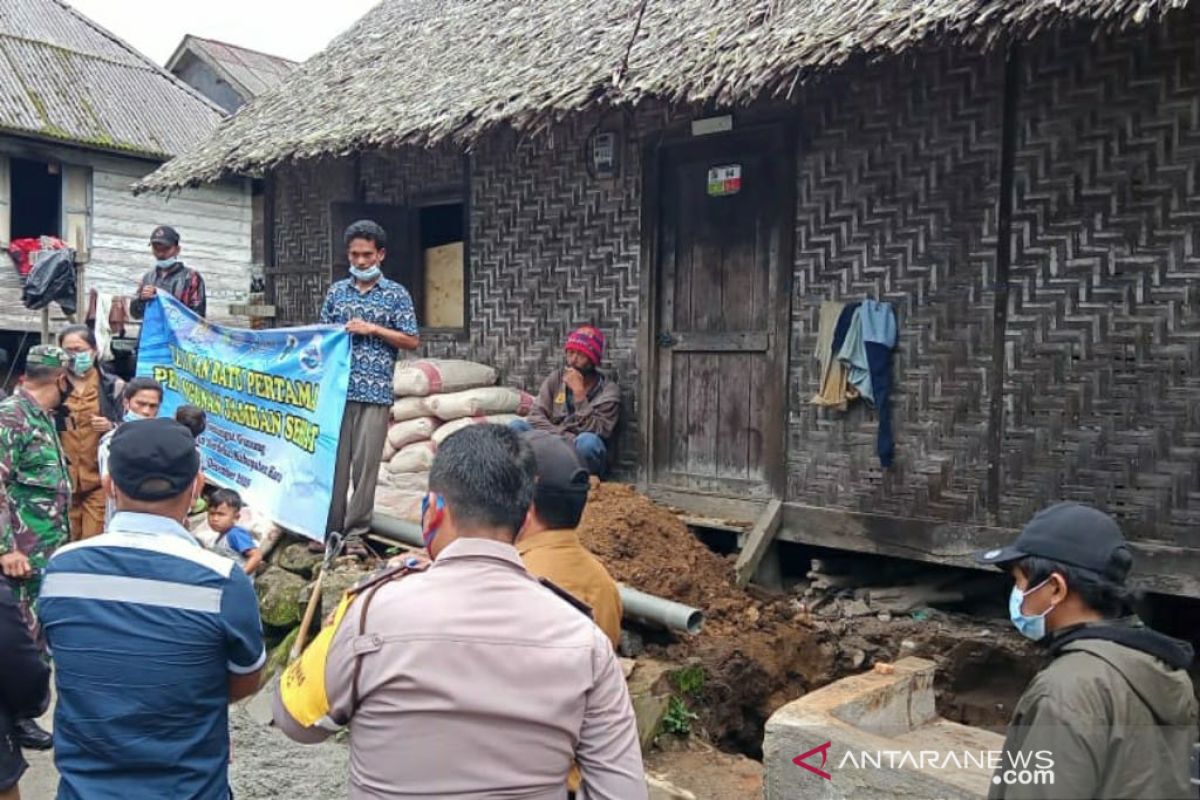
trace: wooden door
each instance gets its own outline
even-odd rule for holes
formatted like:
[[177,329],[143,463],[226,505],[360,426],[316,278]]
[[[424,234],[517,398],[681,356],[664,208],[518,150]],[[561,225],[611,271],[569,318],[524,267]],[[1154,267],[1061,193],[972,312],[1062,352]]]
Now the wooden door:
[[653,432],[652,483],[681,489],[753,497],[783,495],[786,367],[788,340],[791,246],[790,224],[793,206],[792,162],[782,130],[761,130],[689,142],[660,150],[658,177],[659,196],[657,310],[653,343],[656,353]]

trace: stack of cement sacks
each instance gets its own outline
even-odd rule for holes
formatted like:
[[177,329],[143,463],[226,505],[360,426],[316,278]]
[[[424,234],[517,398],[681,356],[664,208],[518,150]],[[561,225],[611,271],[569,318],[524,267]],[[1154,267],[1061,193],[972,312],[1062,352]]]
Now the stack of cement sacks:
[[471,424],[490,423],[506,424],[530,413],[534,397],[518,389],[496,386],[497,372],[491,366],[462,360],[423,359],[397,363],[393,385],[396,400],[391,410],[391,421],[380,471],[380,484],[396,491],[387,495],[398,498],[384,506],[401,506],[387,509],[400,516],[411,519],[419,515],[419,499],[427,491],[429,470],[438,445],[453,433]]

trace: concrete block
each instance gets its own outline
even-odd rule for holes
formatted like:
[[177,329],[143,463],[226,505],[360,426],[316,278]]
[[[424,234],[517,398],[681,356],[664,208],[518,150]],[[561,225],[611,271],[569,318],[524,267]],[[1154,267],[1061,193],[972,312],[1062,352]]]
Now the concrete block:
[[875,671],[849,677],[811,693],[779,709],[767,723],[764,750],[766,800],[928,797],[963,799],[985,796],[992,778],[985,754],[1001,748],[1003,738],[997,734],[948,722],[935,715],[933,684],[935,664],[924,659],[904,658],[888,671]]

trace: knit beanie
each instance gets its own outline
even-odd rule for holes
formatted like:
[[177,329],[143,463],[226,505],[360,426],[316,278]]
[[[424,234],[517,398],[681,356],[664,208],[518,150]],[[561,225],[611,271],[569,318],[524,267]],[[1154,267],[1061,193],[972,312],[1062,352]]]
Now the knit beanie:
[[568,337],[565,347],[566,352],[575,351],[581,353],[590,359],[594,366],[599,366],[603,358],[605,346],[605,337],[601,331],[591,326],[582,326],[571,333]]

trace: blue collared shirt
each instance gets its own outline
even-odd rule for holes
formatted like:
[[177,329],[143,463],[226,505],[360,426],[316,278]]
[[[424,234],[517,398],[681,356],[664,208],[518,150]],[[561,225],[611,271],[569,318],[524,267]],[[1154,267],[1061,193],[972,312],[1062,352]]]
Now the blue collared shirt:
[[[324,324],[345,324],[356,318],[414,336],[418,333],[417,319],[410,294],[401,284],[382,277],[366,294],[359,292],[352,279],[347,278],[332,284],[320,312],[319,323]],[[393,375],[398,351],[382,339],[374,336],[353,335],[351,339],[352,354],[347,399],[356,402],[390,405],[394,402]]]
[[60,775],[59,800],[153,797],[199,800],[224,800],[229,797],[228,673],[250,674],[261,668],[266,658],[255,592],[247,576],[228,559],[204,550],[179,523],[154,515],[118,511],[105,534],[61,547],[48,564],[38,612],[54,657],[57,700],[54,728],[55,759]]

